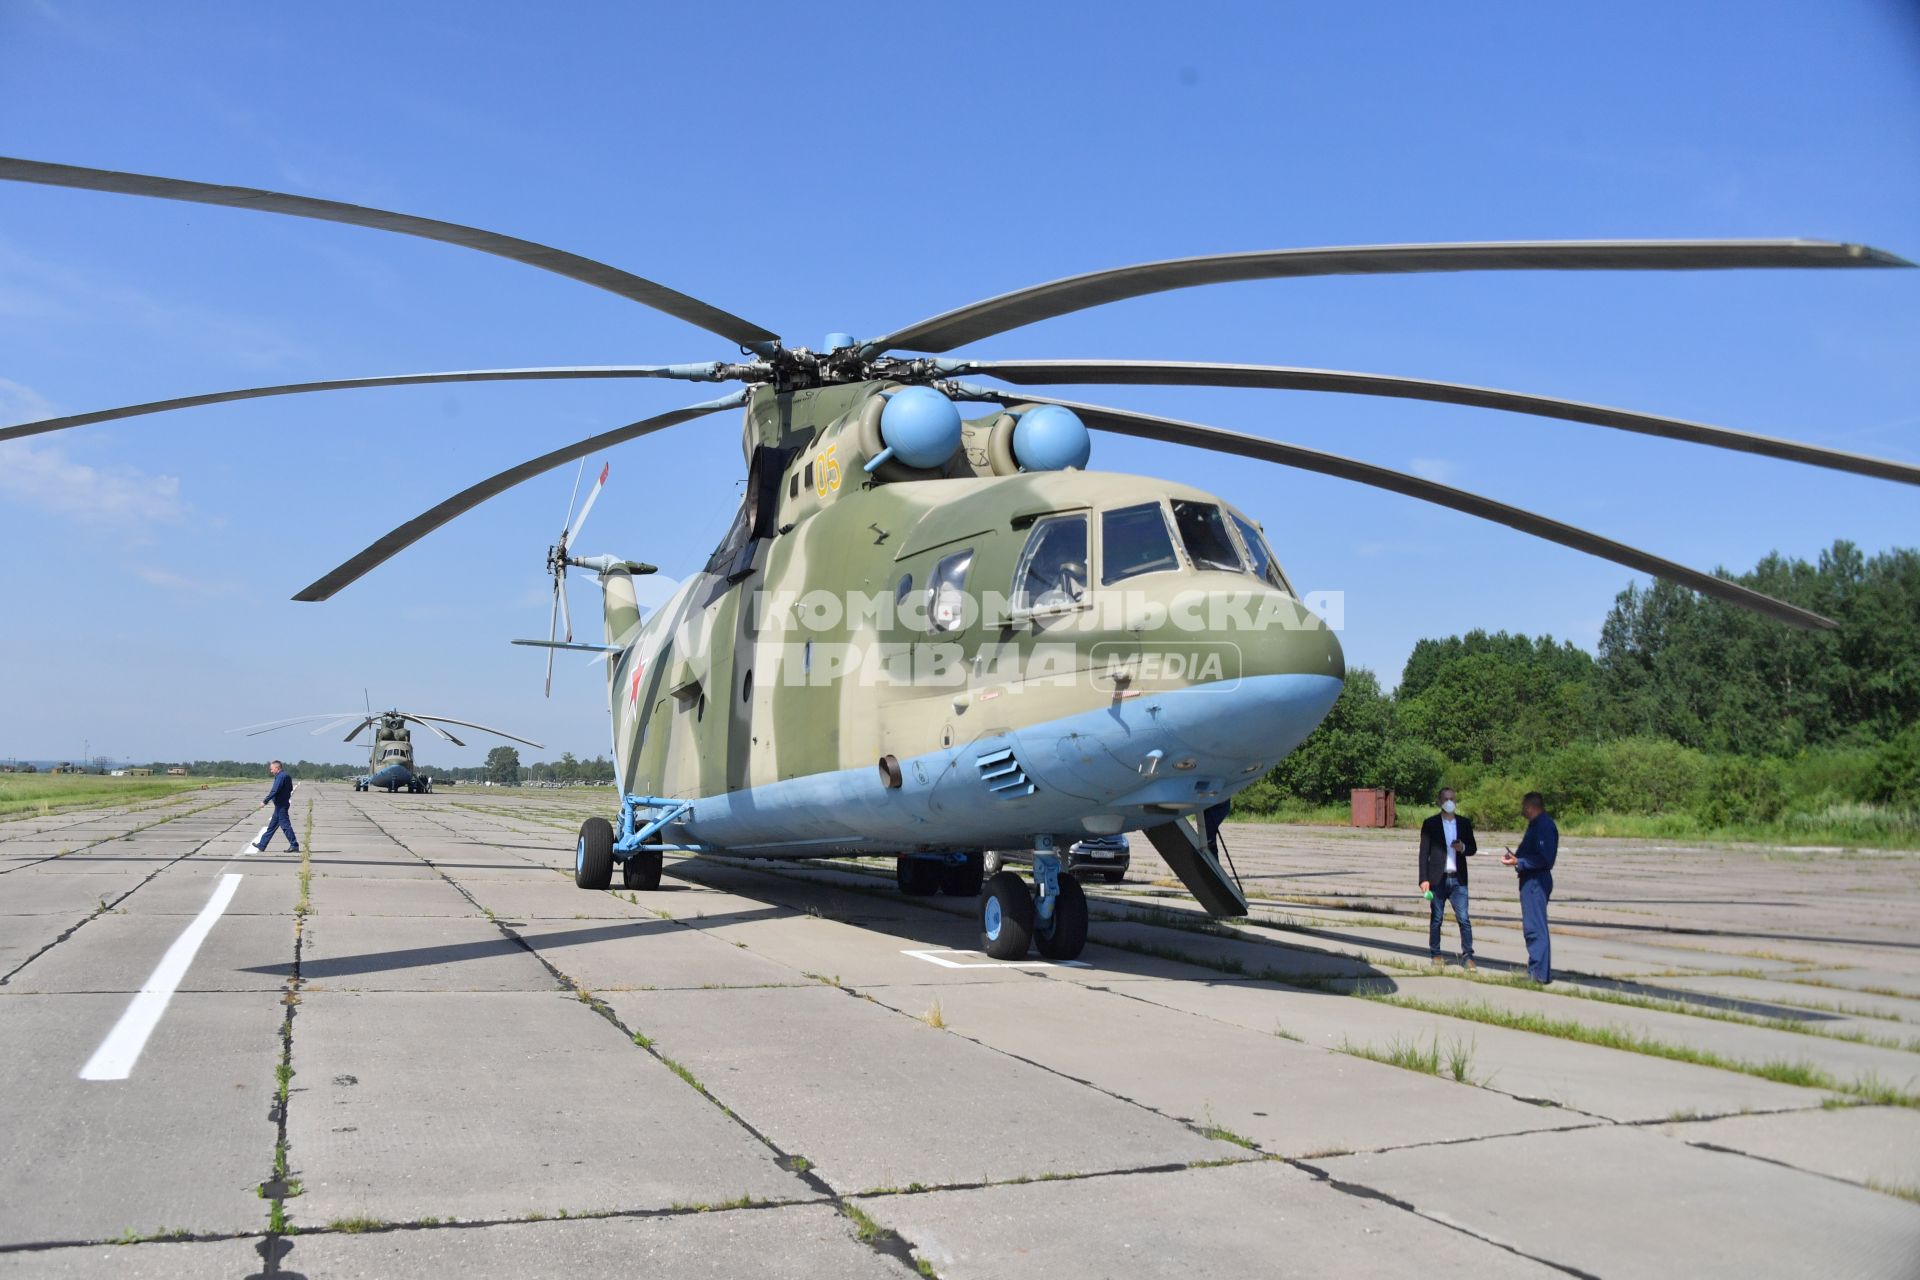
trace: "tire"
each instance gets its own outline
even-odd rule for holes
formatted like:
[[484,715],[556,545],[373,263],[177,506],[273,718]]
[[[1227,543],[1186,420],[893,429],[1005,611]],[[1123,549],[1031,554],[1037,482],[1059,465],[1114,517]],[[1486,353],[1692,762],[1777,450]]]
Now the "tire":
[[613,835],[611,826],[604,818],[594,817],[586,820],[581,827],[576,850],[576,886],[588,890],[604,890],[610,886],[613,863],[612,853]]
[[626,889],[650,891],[659,889],[662,877],[663,855],[660,851],[639,851],[631,855],[622,865],[622,885]]
[[1050,928],[1038,930],[1035,940],[1039,952],[1050,960],[1076,960],[1084,948],[1088,936],[1089,913],[1084,891],[1076,879],[1064,875],[1059,878],[1059,894]]
[[991,957],[1001,960],[1018,960],[1025,957],[1031,944],[1034,930],[1034,904],[1032,894],[1025,882],[1014,873],[1002,871],[987,879],[979,900],[982,948]]
[[1005,863],[1002,855],[999,851],[989,850],[982,855],[983,877],[990,877],[997,874],[1004,869]]
[[911,896],[931,896],[939,891],[941,881],[942,865],[929,859],[898,855],[896,863],[896,883],[902,893]]
[[947,864],[941,868],[940,892],[948,895],[960,897],[978,897],[982,890],[984,875],[982,855],[978,853],[967,854],[964,862]]

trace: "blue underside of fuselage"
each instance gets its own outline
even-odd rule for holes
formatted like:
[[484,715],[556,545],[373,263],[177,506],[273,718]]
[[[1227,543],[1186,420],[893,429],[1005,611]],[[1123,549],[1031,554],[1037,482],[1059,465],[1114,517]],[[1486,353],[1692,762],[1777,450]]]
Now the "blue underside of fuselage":
[[412,781],[413,776],[408,766],[393,763],[361,779],[370,788],[394,789],[407,787]]
[[1339,695],[1343,681],[1331,676],[1282,673],[1123,698],[1104,708],[1003,732],[899,762],[903,784],[895,790],[884,786],[877,764],[791,779],[697,800],[690,816],[670,830],[670,837],[715,852],[770,857],[1027,846],[1035,835],[1070,837],[1137,829],[1217,803],[1257,780],[1316,727]]

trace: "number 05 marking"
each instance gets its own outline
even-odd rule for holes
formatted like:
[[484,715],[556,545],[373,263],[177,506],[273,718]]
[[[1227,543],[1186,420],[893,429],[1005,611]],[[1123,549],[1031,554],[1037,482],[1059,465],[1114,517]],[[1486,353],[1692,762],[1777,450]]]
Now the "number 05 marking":
[[829,493],[841,487],[842,473],[836,455],[837,445],[829,445],[821,454],[817,461],[815,487],[817,496],[823,498]]

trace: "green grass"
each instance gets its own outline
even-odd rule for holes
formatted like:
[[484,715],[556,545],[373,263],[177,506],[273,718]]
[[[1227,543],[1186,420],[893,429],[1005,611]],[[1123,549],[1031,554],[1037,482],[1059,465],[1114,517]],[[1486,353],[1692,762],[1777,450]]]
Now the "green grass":
[[[1920,848],[1920,811],[1855,802],[1837,802],[1813,810],[1791,812],[1772,822],[1711,824],[1684,810],[1655,814],[1604,812],[1580,815],[1555,813],[1562,835],[1592,838],[1617,838],[1779,844],[1830,843],[1864,847],[1905,849]],[[1232,820],[1237,823],[1323,826],[1350,828],[1350,805],[1337,803],[1321,805],[1286,799],[1270,812],[1236,811]],[[1426,805],[1397,805],[1395,830],[1416,830],[1431,810]]]
[[[1875,1036],[1859,1030],[1831,1030],[1804,1019],[1760,1016],[1718,1006],[1590,987],[1582,987],[1562,982],[1553,988],[1554,995],[1659,1012],[1663,1012],[1885,1048],[1912,1050],[1915,1043],[1891,1036]],[[1460,974],[1475,982],[1541,991],[1548,990],[1523,974]]]
[[1920,1187],[1912,1184],[1901,1184],[1891,1183],[1875,1178],[1869,1178],[1866,1184],[1869,1188],[1920,1205]]
[[846,1215],[854,1225],[856,1237],[861,1243],[871,1244],[889,1233],[859,1207],[851,1203],[843,1203],[842,1207]]
[[1437,1032],[1431,1043],[1423,1047],[1416,1039],[1395,1038],[1384,1050],[1372,1045],[1358,1045],[1349,1040],[1343,1040],[1337,1051],[1350,1055],[1468,1084],[1476,1083],[1471,1071],[1475,1045],[1454,1038],[1443,1047]]
[[1809,1061],[1777,1059],[1761,1062],[1732,1058],[1714,1052],[1658,1039],[1640,1032],[1616,1026],[1593,1026],[1575,1020],[1504,1009],[1483,1001],[1438,1001],[1416,996],[1381,993],[1362,997],[1442,1016],[1750,1075],[1779,1083],[1830,1091],[1881,1104],[1920,1108],[1920,1096],[1887,1084],[1872,1074],[1850,1081],[1841,1080]]
[[385,1221],[365,1215],[356,1215],[332,1220],[327,1225],[329,1230],[353,1234],[379,1230],[389,1225]]
[[0,820],[29,816],[46,816],[67,810],[109,806],[159,798],[245,780],[217,778],[116,777],[80,774],[0,774]]

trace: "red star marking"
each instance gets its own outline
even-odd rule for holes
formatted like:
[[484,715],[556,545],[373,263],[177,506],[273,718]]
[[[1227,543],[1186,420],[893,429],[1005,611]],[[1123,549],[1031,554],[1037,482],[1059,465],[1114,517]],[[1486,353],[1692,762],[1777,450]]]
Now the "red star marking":
[[636,663],[632,673],[628,702],[630,707],[637,706],[637,701],[644,670],[644,663]]

